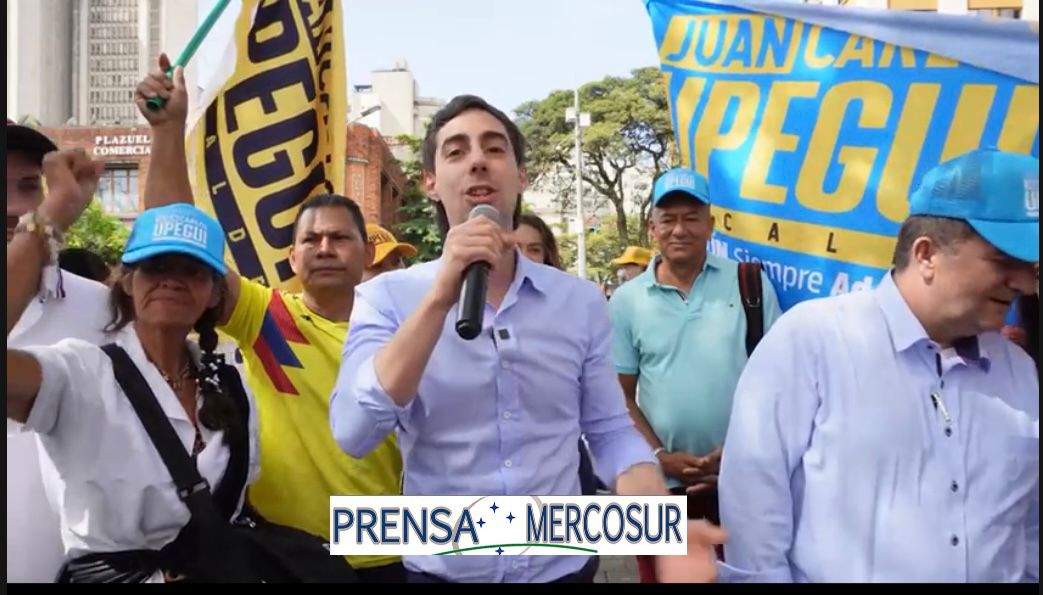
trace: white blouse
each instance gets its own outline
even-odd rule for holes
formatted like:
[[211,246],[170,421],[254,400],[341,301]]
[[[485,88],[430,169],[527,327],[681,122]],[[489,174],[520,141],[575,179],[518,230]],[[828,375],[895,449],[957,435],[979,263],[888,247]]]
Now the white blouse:
[[[53,581],[64,559],[59,517],[44,488],[57,474],[46,457],[41,457],[37,434],[22,431],[22,424],[7,420],[7,581],[16,583]],[[49,345],[67,338],[75,338],[97,344],[108,342],[104,329],[110,317],[108,304],[110,289],[102,284],[47,266],[42,275],[39,295],[33,298],[7,338],[8,348],[21,348],[31,345]]]
[[[58,472],[57,481],[46,481],[50,499],[58,503],[63,544],[67,557],[135,549],[160,549],[175,539],[190,518],[189,510],[178,497],[173,480],[129,401],[116,381],[110,358],[97,346],[72,338],[51,346],[26,348],[42,365],[42,384],[24,428],[38,432],[44,453]],[[132,325],[117,335],[116,342],[127,352],[149,384],[186,450],[191,453],[196,430],[177,398],[156,367],[148,360]],[[223,432],[216,432],[198,424],[206,446],[197,457],[198,472],[216,489],[227,467],[230,451],[223,441]],[[259,476],[257,413],[251,397],[249,470],[247,486]],[[194,357],[198,358],[198,348],[190,343]]]

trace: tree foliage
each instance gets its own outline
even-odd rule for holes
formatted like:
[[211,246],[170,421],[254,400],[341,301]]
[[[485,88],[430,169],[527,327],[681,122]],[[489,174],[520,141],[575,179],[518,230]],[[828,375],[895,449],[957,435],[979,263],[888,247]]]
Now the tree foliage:
[[74,225],[69,229],[66,235],[66,243],[67,247],[83,248],[96,253],[109,265],[114,265],[118,263],[122,254],[129,235],[129,230],[120,219],[104,212],[99,200],[95,199],[90,204]]
[[402,218],[401,222],[395,225],[393,231],[399,241],[407,242],[416,246],[418,253],[415,261],[424,262],[436,259],[441,255],[442,239],[435,218],[434,207],[424,191],[422,183],[422,166],[420,160],[420,149],[421,139],[403,134],[396,139],[408,147],[410,156],[406,161],[398,161],[406,178],[406,186],[403,196],[403,202],[398,211]]
[[[585,183],[585,203],[596,207],[599,201],[607,201],[613,212],[612,222],[616,234],[604,236],[617,243],[614,252],[633,244],[647,245],[647,222],[650,210],[652,179],[671,165],[673,154],[673,132],[667,93],[657,67],[635,69],[629,77],[610,77],[583,85],[580,89],[580,109],[591,114],[591,126],[583,130],[583,179]],[[544,99],[525,103],[516,110],[518,123],[529,145],[529,172],[535,181],[558,196],[561,201],[573,201],[570,178],[574,175],[574,126],[564,120],[565,109],[574,106],[573,91],[555,91]],[[629,190],[625,181],[635,177],[644,178],[648,183]],[[607,218],[602,225],[603,231],[608,223]]]
[[[602,220],[602,225],[595,230],[588,229],[585,236],[587,257],[587,277],[600,285],[616,279],[616,267],[610,262],[622,254],[623,249],[627,244],[621,240],[618,234],[619,227],[614,217],[608,217]],[[575,266],[577,247],[576,234],[563,234],[558,236],[559,240],[559,248],[563,265],[567,270]],[[630,229],[635,229],[638,224],[637,217],[632,216],[625,226]]]

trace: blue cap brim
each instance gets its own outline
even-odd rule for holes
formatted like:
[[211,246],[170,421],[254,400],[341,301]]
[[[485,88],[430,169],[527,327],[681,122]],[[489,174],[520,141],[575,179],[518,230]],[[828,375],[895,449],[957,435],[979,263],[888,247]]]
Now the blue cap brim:
[[675,188],[654,199],[653,206],[658,206],[662,201],[675,196],[685,197],[698,202],[709,205],[710,201],[706,198],[698,196],[695,192],[680,188]]
[[196,246],[189,244],[168,244],[160,243],[148,245],[138,249],[125,252],[121,259],[124,264],[132,265],[157,256],[174,253],[188,255],[199,260],[222,276],[227,275],[228,269],[224,262],[213,258],[208,252]]
[[974,220],[968,220],[967,223],[990,244],[1002,252],[1012,257],[1025,262],[1035,263],[1039,261],[1039,221],[1021,222],[1005,222]]

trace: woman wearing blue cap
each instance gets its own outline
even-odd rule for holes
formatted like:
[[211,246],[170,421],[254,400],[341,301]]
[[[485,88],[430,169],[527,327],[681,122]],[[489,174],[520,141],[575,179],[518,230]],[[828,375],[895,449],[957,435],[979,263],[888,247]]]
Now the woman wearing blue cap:
[[[7,351],[7,416],[38,434],[44,452],[61,479],[47,486],[53,501],[59,502],[63,541],[68,561],[58,580],[65,582],[90,582],[109,579],[163,581],[177,566],[163,559],[192,516],[180,497],[172,477],[116,374],[114,362],[125,356],[146,385],[136,396],[152,402],[202,475],[214,491],[215,501],[227,500],[232,515],[242,504],[245,487],[257,474],[256,419],[237,375],[217,359],[214,321],[224,296],[223,233],[216,221],[194,207],[181,205],[143,212],[133,228],[111,294],[113,344],[104,348],[78,340],[66,340],[50,346]],[[59,247],[62,233],[75,221],[86,199],[71,195],[65,206],[40,215],[40,224],[21,231],[39,236],[41,252],[49,253]],[[232,472],[235,445],[243,446],[238,476]],[[198,332],[198,345],[187,338],[194,330]]]

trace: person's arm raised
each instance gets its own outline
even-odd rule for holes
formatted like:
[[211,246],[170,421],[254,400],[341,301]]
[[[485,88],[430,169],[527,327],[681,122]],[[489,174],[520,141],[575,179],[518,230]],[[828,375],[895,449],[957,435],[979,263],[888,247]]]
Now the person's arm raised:
[[480,217],[468,221],[450,230],[445,243],[442,268],[431,290],[404,322],[388,343],[374,357],[375,374],[388,396],[400,407],[409,403],[415,396],[422,376],[441,334],[446,316],[458,298],[462,275],[467,266],[475,262],[498,262],[503,251],[513,249],[513,240],[488,218]]
[[[173,77],[166,75],[171,66],[167,54],[161,54],[156,69],[147,74],[135,90],[135,102],[139,110],[152,128],[151,154],[144,195],[145,208],[150,209],[177,203],[195,204],[188,168],[185,142],[189,99],[186,87],[183,68],[174,68]],[[240,277],[230,269],[226,277],[228,293],[224,308],[218,321],[219,326],[226,324],[230,318],[238,301],[240,290]],[[149,99],[158,96],[166,100],[160,109],[153,111],[146,105]]]
[[[178,67],[170,78],[167,74],[171,64],[166,54],[160,54],[157,68],[146,75],[135,90],[135,103],[152,128],[152,139],[149,171],[147,176],[144,199],[146,209],[182,202],[194,203],[187,165],[185,142],[188,99],[183,69]],[[162,107],[154,112],[146,106],[147,100],[157,96],[166,100]]]

